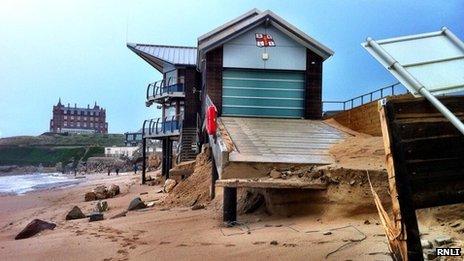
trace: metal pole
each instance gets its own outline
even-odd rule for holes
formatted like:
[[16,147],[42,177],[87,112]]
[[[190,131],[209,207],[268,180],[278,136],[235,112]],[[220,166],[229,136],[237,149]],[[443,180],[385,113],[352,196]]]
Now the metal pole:
[[142,155],[143,159],[142,164],[142,184],[145,184],[146,182],[146,138],[143,138],[142,141]]
[[[420,83],[402,66],[382,48],[379,44],[369,37],[367,40],[367,44],[373,48],[389,66],[391,68],[395,69],[397,73],[401,75],[415,90],[423,96],[438,110],[464,135],[464,124],[447,108],[433,95]],[[446,29],[444,32],[446,33]]]

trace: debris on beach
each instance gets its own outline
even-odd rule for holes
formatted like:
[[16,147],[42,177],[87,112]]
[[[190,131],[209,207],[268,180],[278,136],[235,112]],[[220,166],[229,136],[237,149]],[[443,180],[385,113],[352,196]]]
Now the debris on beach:
[[82,211],[78,206],[74,206],[67,214],[65,219],[68,220],[81,219],[86,217],[84,213]]
[[104,212],[108,210],[108,205],[107,201],[98,201],[95,207],[95,211],[98,212]]
[[177,182],[175,180],[171,179],[167,179],[165,182],[164,186],[163,188],[166,193],[170,193],[174,188],[177,184]]
[[93,212],[89,214],[89,222],[99,221],[104,219],[103,214],[104,213],[98,212]]
[[140,197],[135,197],[130,203],[127,210],[129,211],[141,209],[146,208],[146,204],[142,201]]
[[48,229],[53,230],[56,226],[56,224],[48,222],[39,219],[35,219],[27,225],[15,238],[15,240],[23,239],[31,237],[44,230]]
[[111,184],[108,189],[105,185],[100,185],[95,188],[91,192],[87,192],[84,197],[85,201],[103,200],[104,199],[112,198],[119,194],[120,194],[120,189],[119,185]]
[[114,197],[119,194],[120,194],[120,187],[118,185],[112,184],[111,184],[108,189],[108,193],[107,195],[112,198],[113,197]]

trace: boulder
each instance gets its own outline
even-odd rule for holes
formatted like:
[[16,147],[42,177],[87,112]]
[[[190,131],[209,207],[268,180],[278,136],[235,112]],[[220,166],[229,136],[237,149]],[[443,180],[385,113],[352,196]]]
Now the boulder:
[[86,203],[88,201],[92,201],[96,200],[96,194],[93,192],[88,192],[86,193],[85,194],[85,199]]
[[67,214],[65,219],[68,220],[81,219],[86,217],[79,207],[78,206],[74,206]]
[[136,197],[131,201],[127,210],[130,211],[140,209],[146,208],[146,206],[144,202],[139,198],[141,197]]
[[15,240],[28,238],[33,236],[38,233],[46,229],[48,229],[53,230],[56,226],[56,224],[37,219],[35,219],[27,225],[15,238]]
[[171,192],[173,189],[177,184],[177,182],[175,180],[171,179],[167,179],[165,182],[164,187],[164,191],[167,193]]
[[269,174],[271,178],[276,179],[281,178],[282,176],[282,174],[278,171],[274,169],[272,170],[271,170],[270,174]]
[[97,212],[104,212],[108,210],[108,205],[107,201],[98,201],[96,205],[95,210]]
[[421,245],[423,249],[432,249],[433,247],[432,241],[431,243],[429,240],[421,239]]
[[103,217],[103,213],[97,212],[92,212],[91,214],[90,212],[89,218],[89,222],[99,221],[104,219]]
[[95,193],[97,201],[98,200],[104,199],[108,198],[108,191],[106,186],[102,185],[98,186],[92,191]]
[[434,240],[437,246],[441,246],[452,243],[452,241],[453,241],[451,237],[447,236],[440,236],[434,239]]
[[120,187],[118,185],[112,184],[111,184],[108,189],[108,196],[110,197],[114,197],[119,194],[120,194]]

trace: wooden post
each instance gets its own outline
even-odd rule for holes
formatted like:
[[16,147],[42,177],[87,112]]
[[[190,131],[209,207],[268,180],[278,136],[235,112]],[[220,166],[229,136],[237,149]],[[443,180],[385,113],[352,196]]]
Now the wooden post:
[[167,177],[167,155],[167,148],[166,143],[167,145],[167,139],[165,138],[163,139],[162,140],[162,176]]
[[235,187],[224,187],[223,200],[223,222],[227,224],[231,224],[231,223],[236,221],[237,197],[237,188]]
[[166,179],[169,178],[169,172],[172,167],[172,149],[173,141],[168,138],[167,141],[167,159],[166,166],[167,164],[166,175]]
[[211,179],[210,196],[211,199],[214,199],[215,197],[215,185],[218,178],[218,172],[216,167],[216,163],[213,155],[212,158],[212,164]]
[[[393,113],[392,108],[384,106],[379,101],[380,119],[383,136],[386,155],[386,163],[389,180],[390,192],[392,199],[393,214],[396,225],[400,227],[402,231],[398,238],[402,242],[401,247],[404,252],[406,248],[407,252],[407,260],[423,260],[423,255],[417,219],[412,199],[411,182],[407,171],[403,165],[397,162],[404,162],[404,159],[399,159],[395,162],[392,157],[393,153],[404,150],[399,142],[394,143],[391,141],[399,141],[401,137],[396,137],[394,132],[390,132],[390,127],[388,123],[388,119]],[[406,255],[403,251],[401,255]],[[401,155],[399,152],[395,155]]]
[[143,138],[142,141],[142,159],[143,157],[142,166],[142,184],[145,184],[146,182],[146,149],[146,138]]

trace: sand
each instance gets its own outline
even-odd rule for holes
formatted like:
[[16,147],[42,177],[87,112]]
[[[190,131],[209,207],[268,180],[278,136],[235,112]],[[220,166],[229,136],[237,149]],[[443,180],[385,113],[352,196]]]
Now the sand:
[[[234,259],[243,258],[260,260],[286,258],[297,260],[322,259],[328,253],[346,243],[345,240],[362,236],[355,229],[349,228],[333,231],[331,235],[322,235],[325,230],[351,224],[367,235],[367,239],[343,251],[333,254],[333,260],[340,258],[388,260],[386,247],[380,226],[375,225],[376,216],[372,215],[349,219],[344,218],[334,221],[322,215],[316,215],[289,217],[261,215],[243,215],[238,219],[246,225],[233,228],[222,228],[220,212],[208,205],[206,209],[195,210],[185,207],[168,208],[159,205],[142,211],[129,212],[126,217],[107,219],[124,210],[131,199],[143,192],[149,192],[141,196],[144,200],[160,200],[167,195],[157,192],[162,186],[140,186],[138,177],[131,174],[127,174],[109,178],[105,175],[96,174],[76,187],[50,191],[34,192],[21,196],[1,196],[0,207],[0,256],[5,260],[148,260],[178,259],[183,260],[216,260],[221,258]],[[98,184],[111,184],[119,184],[123,195],[107,200],[111,209],[105,214],[105,220],[90,223],[85,219],[70,221],[64,221],[66,212],[76,205],[80,206],[86,214],[93,208],[93,202],[83,202],[83,194]],[[30,221],[35,218],[56,222],[57,228],[52,231],[45,231],[31,238],[15,241],[14,236]],[[366,218],[372,220],[372,225],[363,225]],[[269,243],[274,240],[278,241],[277,246]],[[380,252],[372,255],[368,253]]]

